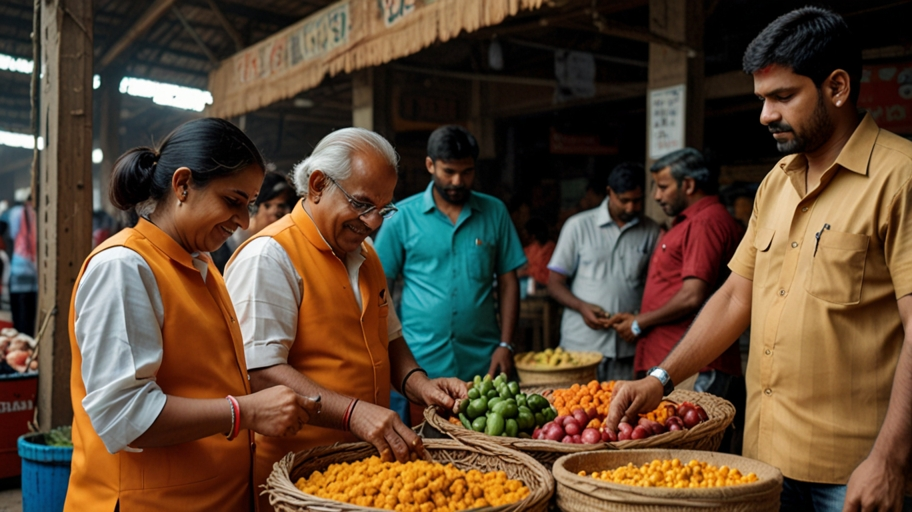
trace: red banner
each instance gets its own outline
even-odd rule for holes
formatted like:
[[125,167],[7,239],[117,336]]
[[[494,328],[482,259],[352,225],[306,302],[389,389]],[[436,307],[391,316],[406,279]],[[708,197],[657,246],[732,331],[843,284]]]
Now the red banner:
[[912,61],[901,63],[864,66],[858,102],[858,106],[869,111],[880,127],[895,133],[905,135],[912,135]]

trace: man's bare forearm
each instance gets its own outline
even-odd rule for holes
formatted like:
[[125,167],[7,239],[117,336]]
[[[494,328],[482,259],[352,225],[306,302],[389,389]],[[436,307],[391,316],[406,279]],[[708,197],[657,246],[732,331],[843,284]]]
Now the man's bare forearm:
[[718,357],[743,333],[750,323],[750,317],[752,293],[752,281],[733,273],[718,291],[707,302],[682,340],[666,358],[662,365],[672,378],[673,382],[681,382]]
[[501,341],[507,343],[512,344],[516,323],[517,325],[519,314],[519,303],[520,299],[518,279],[514,270],[498,277],[499,298],[501,318]]
[[277,385],[286,385],[300,395],[312,397],[320,395],[322,403],[322,413],[311,418],[311,424],[329,428],[338,429],[342,428],[342,419],[346,409],[351,401],[350,397],[331,391],[321,386],[288,364],[280,364],[272,366],[249,371],[251,387],[254,392]]

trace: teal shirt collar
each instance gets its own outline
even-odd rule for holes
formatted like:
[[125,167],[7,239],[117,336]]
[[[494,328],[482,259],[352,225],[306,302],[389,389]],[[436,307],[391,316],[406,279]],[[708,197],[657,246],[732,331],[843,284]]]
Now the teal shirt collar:
[[[433,194],[433,188],[434,184],[432,180],[425,190],[422,196],[423,209],[421,210],[425,213],[428,213],[436,209],[437,209]],[[472,193],[469,197],[468,201],[466,204],[470,209],[478,212],[482,211],[481,205],[477,199],[476,194]],[[463,214],[460,214],[460,219],[462,218]]]

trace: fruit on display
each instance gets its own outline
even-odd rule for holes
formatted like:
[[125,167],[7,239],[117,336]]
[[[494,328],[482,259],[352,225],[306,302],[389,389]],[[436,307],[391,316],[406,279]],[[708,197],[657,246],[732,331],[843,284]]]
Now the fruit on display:
[[[504,373],[493,379],[488,374],[484,377],[477,376],[469,383],[468,398],[460,402],[457,417],[463,427],[493,436],[516,437],[529,437],[536,428],[554,419],[557,415],[548,400],[538,394],[527,394],[520,391],[518,383],[507,379]],[[451,418],[451,423],[457,423]]]
[[558,415],[556,419],[533,432],[533,439],[550,440],[575,444],[596,444],[602,442],[610,442],[643,439],[666,432],[689,429],[708,419],[708,415],[701,406],[688,402],[678,404],[665,400],[654,410],[642,415],[635,425],[625,422],[620,422],[616,433],[606,429],[604,423],[608,413],[614,382],[602,382],[592,381],[586,385],[575,384],[569,388],[554,390],[552,397]]
[[[662,487],[679,489],[688,488],[701,488],[722,487],[757,482],[759,479],[755,473],[742,474],[738,469],[725,466],[718,467],[705,462],[692,460],[685,465],[679,459],[665,460],[655,460],[638,467],[630,463],[612,470],[595,471],[588,473],[590,477],[612,483],[643,487]],[[587,477],[587,471],[579,471],[578,476]]]
[[485,507],[496,507],[520,501],[529,495],[530,491],[521,481],[508,479],[503,471],[484,473],[475,469],[463,471],[450,464],[445,465],[416,459],[413,453],[410,463],[385,462],[376,456],[357,462],[330,465],[323,471],[315,471],[307,478],[301,478],[294,485],[303,492],[315,496],[360,506],[389,510],[423,512],[450,512]]
[[540,352],[527,352],[516,355],[515,362],[518,366],[522,367],[538,369],[548,369],[571,368],[588,365],[601,360],[601,356],[596,356],[590,353],[569,351],[566,351],[559,347],[553,349],[549,348]]
[[22,373],[38,369],[38,362],[33,356],[36,343],[33,338],[12,328],[5,328],[0,331],[0,367],[0,374],[17,372]]

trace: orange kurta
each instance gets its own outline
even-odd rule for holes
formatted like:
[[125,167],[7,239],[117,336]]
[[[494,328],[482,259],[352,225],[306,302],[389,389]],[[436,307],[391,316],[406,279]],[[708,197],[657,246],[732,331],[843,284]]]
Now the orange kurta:
[[[270,236],[283,247],[303,282],[302,301],[298,313],[296,337],[288,353],[288,364],[316,383],[332,391],[385,407],[389,406],[390,384],[390,369],[387,317],[389,308],[386,281],[379,259],[370,244],[362,243],[361,250],[366,259],[360,267],[359,282],[362,306],[359,310],[352,290],[345,263],[336,256],[321,235],[313,221],[299,203],[292,212],[263,230],[247,242],[261,236]],[[306,424],[294,437],[274,437],[256,436],[257,448],[255,484],[264,484],[275,462],[288,453],[340,442],[358,441],[353,434]],[[246,243],[234,253],[240,254]]]
[[[113,511],[118,501],[123,512],[172,510],[176,511],[251,510],[252,437],[247,431],[230,443],[222,434],[168,447],[148,448],[139,453],[120,452],[109,454],[81,404],[86,392],[81,373],[82,362],[75,334],[75,288],[70,307],[69,326],[72,354],[71,391],[74,413],[73,433],[74,449],[71,474],[65,507],[66,511],[87,510]],[[193,264],[191,256],[166,234],[148,221],[141,220],[135,228],[125,229],[95,249],[83,265],[77,284],[92,257],[106,249],[121,246],[134,250],[148,263],[154,274],[164,309],[162,333],[163,358],[155,380],[165,394],[189,398],[224,398],[227,394],[242,395],[250,393],[240,331],[222,278],[210,261],[206,282]]]

